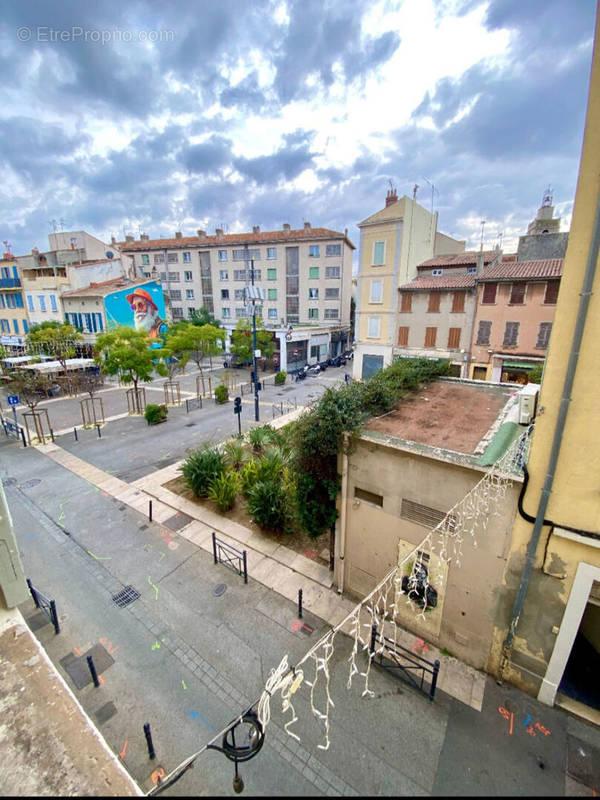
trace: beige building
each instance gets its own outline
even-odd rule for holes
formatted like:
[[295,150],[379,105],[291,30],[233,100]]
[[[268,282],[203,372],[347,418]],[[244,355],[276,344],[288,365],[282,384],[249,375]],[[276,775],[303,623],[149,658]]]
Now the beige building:
[[194,311],[204,307],[231,333],[239,320],[249,318],[251,314],[245,300],[245,287],[251,282],[250,259],[254,260],[255,284],[265,290],[261,313],[265,326],[272,330],[278,342],[282,370],[315,362],[337,354],[348,347],[350,340],[350,302],[352,286],[352,253],[354,246],[345,233],[313,227],[306,221],[302,229],[293,229],[286,223],[281,231],[262,231],[256,225],[251,233],[226,234],[219,228],[213,236],[200,229],[195,237],[184,237],[178,231],[173,239],[151,239],[145,234],[136,242],[131,235],[118,245],[124,258],[130,261],[132,270],[140,277],[159,277],[171,302],[173,320],[184,319]]
[[22,347],[29,329],[29,320],[23,297],[21,274],[17,260],[10,252],[5,252],[0,260],[0,344],[10,353]]
[[353,377],[362,380],[392,362],[398,331],[398,287],[412,280],[416,275],[416,266],[438,254],[464,252],[465,244],[437,232],[437,212],[432,214],[407,195],[398,199],[395,189],[387,192],[386,207],[357,224],[360,230],[359,261],[355,331],[356,346],[354,358]]
[[[490,442],[498,441],[500,425],[509,419],[516,402],[510,387],[441,379],[402,399],[395,410],[366,424],[351,454],[338,456],[343,489],[338,497],[339,516],[336,526],[334,582],[339,591],[358,599],[364,597],[404,557],[409,554],[463,497],[481,480],[487,468],[479,463]],[[500,513],[487,520],[487,529],[475,538],[464,536],[461,552],[455,552],[448,563],[439,558],[440,547],[427,546],[420,555],[429,572],[429,578],[438,600],[423,618],[407,603],[401,603],[398,624],[479,669],[487,668],[497,610],[497,596],[509,550],[521,476],[517,474],[500,507]],[[516,434],[521,429],[513,422],[508,425]]]

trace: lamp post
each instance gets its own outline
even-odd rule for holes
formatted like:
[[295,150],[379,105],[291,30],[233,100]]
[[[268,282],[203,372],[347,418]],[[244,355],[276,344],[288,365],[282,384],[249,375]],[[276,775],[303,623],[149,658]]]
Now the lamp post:
[[[252,295],[252,304],[253,312],[252,316],[253,326],[253,363],[254,385],[255,415],[255,420],[259,421],[258,369],[257,364],[257,342],[256,319],[256,299],[253,292]],[[251,284],[254,288],[254,259],[251,259],[251,265],[250,269],[251,275]]]

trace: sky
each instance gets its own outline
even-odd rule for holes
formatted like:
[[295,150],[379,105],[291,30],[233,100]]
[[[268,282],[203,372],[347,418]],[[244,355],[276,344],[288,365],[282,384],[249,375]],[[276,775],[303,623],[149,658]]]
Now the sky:
[[5,181],[0,194],[0,236],[17,256],[48,247],[47,235],[54,230],[84,230],[106,241],[147,233],[151,238],[194,235],[197,229],[235,233],[260,225],[262,231],[302,227],[303,222],[344,232],[359,246],[358,222],[384,207],[388,188],[416,198],[425,208],[439,212],[438,229],[479,249],[483,229],[483,245],[513,252],[550,186],[563,231],[569,228],[580,157],[589,82],[596,8],[595,0],[205,0],[105,0],[101,3],[77,0],[4,0],[2,5],[0,63],[0,158]]

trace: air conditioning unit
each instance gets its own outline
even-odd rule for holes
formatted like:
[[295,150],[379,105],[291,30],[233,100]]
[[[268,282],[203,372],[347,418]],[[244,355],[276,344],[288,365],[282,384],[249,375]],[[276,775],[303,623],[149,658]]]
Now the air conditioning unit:
[[540,385],[533,383],[528,383],[519,391],[519,424],[529,424],[535,414],[536,406]]

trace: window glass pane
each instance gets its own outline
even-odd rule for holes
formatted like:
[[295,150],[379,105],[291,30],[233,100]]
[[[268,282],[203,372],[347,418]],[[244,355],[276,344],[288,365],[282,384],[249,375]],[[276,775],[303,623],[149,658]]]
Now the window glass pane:
[[277,278],[277,270],[274,268],[269,268],[267,271],[267,279],[270,280],[276,280]]
[[276,300],[277,298],[277,290],[275,289],[268,289],[267,296],[269,300]]
[[385,260],[385,241],[378,241],[374,243],[373,250],[373,265],[383,265]]
[[309,270],[309,279],[318,279],[319,277],[319,267],[310,267]]
[[334,244],[330,245],[326,245],[326,256],[337,256],[341,255],[341,244]]
[[319,245],[309,245],[309,256],[312,257],[319,257],[320,254],[319,249]]
[[382,301],[382,295],[383,281],[379,280],[372,280],[370,287],[370,302],[377,303]]
[[371,338],[378,338],[380,329],[380,319],[377,317],[370,317],[368,324],[368,336]]
[[276,257],[276,248],[274,247],[268,247],[267,250],[267,259],[275,259]]

